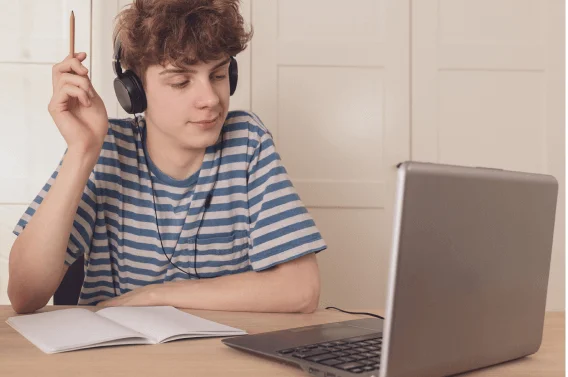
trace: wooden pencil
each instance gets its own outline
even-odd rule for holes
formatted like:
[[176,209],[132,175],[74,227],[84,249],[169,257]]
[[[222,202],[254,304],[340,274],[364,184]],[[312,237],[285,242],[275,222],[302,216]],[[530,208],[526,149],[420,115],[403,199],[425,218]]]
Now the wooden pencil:
[[71,11],[70,20],[70,56],[73,57],[74,57],[74,53],[75,35],[75,20],[74,13],[75,12]]

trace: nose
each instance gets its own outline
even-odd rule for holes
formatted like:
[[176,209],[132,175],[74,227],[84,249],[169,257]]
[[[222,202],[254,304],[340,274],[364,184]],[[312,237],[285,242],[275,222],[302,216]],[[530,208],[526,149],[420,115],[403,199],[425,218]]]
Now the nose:
[[196,99],[196,107],[201,108],[207,108],[213,107],[219,104],[220,99],[213,86],[209,80],[202,83],[199,89],[198,95]]

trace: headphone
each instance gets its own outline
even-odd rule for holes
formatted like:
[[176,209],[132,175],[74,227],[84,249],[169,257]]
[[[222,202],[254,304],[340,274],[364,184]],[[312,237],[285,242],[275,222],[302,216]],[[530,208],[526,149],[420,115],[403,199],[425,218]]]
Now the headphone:
[[[129,70],[123,72],[120,61],[122,49],[118,36],[115,41],[114,56],[112,63],[113,70],[116,76],[114,80],[114,87],[115,93],[120,104],[125,111],[130,114],[143,113],[146,109],[147,105],[147,101],[144,89],[141,80],[133,71]],[[230,94],[232,96],[236,90],[238,78],[238,65],[235,57],[231,56],[229,68]]]

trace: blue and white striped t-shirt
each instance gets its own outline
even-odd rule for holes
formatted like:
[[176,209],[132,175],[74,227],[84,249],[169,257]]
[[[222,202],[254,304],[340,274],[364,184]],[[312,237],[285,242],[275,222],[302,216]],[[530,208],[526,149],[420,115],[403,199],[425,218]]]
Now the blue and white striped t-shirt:
[[[277,153],[270,133],[254,113],[233,110],[228,115],[218,142],[207,148],[200,170],[185,180],[176,180],[161,172],[145,152],[145,120],[140,118],[138,129],[133,119],[109,119],[109,128],[99,159],[88,180],[75,216],[67,250],[65,263],[70,266],[82,253],[85,257],[85,277],[78,304],[94,304],[145,285],[192,278],[211,278],[253,270],[260,271],[307,254],[324,250],[326,246],[312,218],[300,200]],[[57,176],[61,164],[21,218],[14,230],[15,235],[20,234],[41,203]],[[157,218],[160,234],[157,230],[150,175],[156,200]],[[210,202],[206,209],[205,202],[210,193]],[[170,257],[175,266],[168,261],[164,252]],[[165,247],[162,251],[159,235]]]

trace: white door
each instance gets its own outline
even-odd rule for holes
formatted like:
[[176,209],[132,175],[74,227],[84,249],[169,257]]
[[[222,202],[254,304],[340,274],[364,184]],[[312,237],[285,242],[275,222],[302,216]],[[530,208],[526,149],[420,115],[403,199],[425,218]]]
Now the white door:
[[409,158],[409,0],[360,0],[347,3],[343,0],[253,0],[252,5],[252,20],[255,32],[252,45],[252,109],[273,133],[277,149],[301,198],[314,218],[329,248],[318,259],[322,276],[322,292],[321,303],[346,307],[384,307],[391,236],[391,208],[394,198],[394,181],[397,163]]
[[[52,93],[52,66],[65,58],[69,53],[69,21],[71,10],[75,15],[75,52],[84,51],[90,55],[90,0],[0,0],[0,84],[0,112],[4,120],[0,123],[0,141],[0,189],[0,304],[7,304],[8,256],[15,237],[12,232],[17,221],[54,171],[63,155],[66,145],[47,110]],[[90,59],[83,64],[90,69]]]
[[412,2],[412,160],[489,167],[552,174],[560,181],[547,310],[564,310],[564,204],[565,200],[564,149],[564,1],[556,0],[520,1],[516,0],[420,0]]

